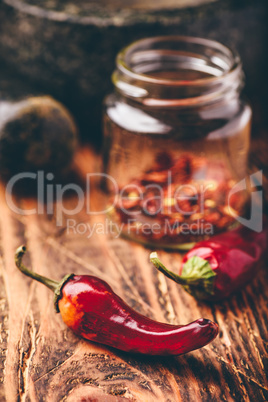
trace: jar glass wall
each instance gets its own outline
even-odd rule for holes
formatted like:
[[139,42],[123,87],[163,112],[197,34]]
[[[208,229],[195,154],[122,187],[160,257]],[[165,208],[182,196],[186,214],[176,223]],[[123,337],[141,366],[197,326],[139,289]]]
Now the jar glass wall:
[[112,77],[116,91],[105,98],[103,123],[104,131],[104,170],[107,175],[106,185],[108,215],[121,235],[146,244],[168,248],[186,248],[192,243],[232,227],[237,223],[236,217],[244,214],[248,198],[248,191],[240,191],[238,183],[246,177],[250,133],[251,107],[239,97],[243,84],[243,73],[238,55],[219,43],[199,38],[177,37],[159,37],[138,41],[125,49],[117,56],[117,68]]

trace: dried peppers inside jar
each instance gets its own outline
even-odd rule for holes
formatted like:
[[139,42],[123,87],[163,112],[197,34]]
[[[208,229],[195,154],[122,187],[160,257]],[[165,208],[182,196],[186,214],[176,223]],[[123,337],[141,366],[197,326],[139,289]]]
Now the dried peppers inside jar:
[[104,156],[105,186],[108,201],[107,210],[114,232],[145,244],[168,248],[186,248],[195,242],[230,228],[236,224],[236,217],[244,214],[249,196],[247,189],[243,184],[247,174],[247,158],[249,146],[251,110],[240,94],[243,83],[243,73],[239,55],[215,41],[185,37],[158,37],[138,41],[123,50],[117,57],[117,68],[113,75],[115,92],[106,98],[104,116]]

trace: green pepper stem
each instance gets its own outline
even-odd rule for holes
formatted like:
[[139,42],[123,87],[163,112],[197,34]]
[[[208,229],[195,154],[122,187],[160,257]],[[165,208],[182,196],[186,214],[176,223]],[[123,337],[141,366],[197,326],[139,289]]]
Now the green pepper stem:
[[158,253],[154,252],[150,254],[150,261],[154,264],[156,268],[166,276],[184,287],[184,289],[194,296],[198,299],[206,299],[214,295],[214,285],[216,274],[210,265],[208,261],[198,256],[193,256],[186,261],[183,265],[182,269],[181,276],[178,275],[168,270],[161,262],[158,258],[157,254]]
[[182,285],[185,285],[187,282],[188,281],[176,274],[171,271],[169,271],[159,259],[157,254],[156,252],[152,252],[150,255],[150,260],[159,271],[169,278]]
[[43,284],[53,291],[55,293],[58,288],[60,283],[40,275],[30,270],[23,265],[22,261],[23,257],[26,252],[26,248],[25,246],[21,246],[16,250],[15,255],[15,261],[16,265],[20,271],[24,274],[37,281]]

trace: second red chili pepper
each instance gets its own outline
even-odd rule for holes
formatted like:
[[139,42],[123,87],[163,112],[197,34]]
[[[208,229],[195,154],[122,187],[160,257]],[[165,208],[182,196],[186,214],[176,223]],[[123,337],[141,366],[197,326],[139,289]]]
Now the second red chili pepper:
[[120,297],[115,294],[107,283],[96,277],[85,275],[68,275],[59,283],[39,275],[27,269],[22,263],[22,258],[27,249],[23,246],[17,249],[15,259],[17,267],[26,275],[44,284],[55,292],[55,305],[57,312],[60,312],[64,322],[78,335],[86,339],[107,345],[124,351],[154,355],[179,355],[203,347],[214,339],[218,333],[218,325],[212,321],[202,318],[183,326],[161,323],[150,319],[138,313],[128,306]]
[[268,229],[267,221],[265,222],[264,229],[259,233],[242,226],[236,229],[213,237],[205,241],[197,243],[191,250],[187,252],[182,261],[179,275],[168,270],[161,262],[155,252],[151,253],[150,259],[157,269],[163,273],[169,278],[180,284],[191,294],[198,299],[214,300],[218,300],[226,298],[232,293],[241,288],[254,278],[260,265],[259,263],[267,251]]

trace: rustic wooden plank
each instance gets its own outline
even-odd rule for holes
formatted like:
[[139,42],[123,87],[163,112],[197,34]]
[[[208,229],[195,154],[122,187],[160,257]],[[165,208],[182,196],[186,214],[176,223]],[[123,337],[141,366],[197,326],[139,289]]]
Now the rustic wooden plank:
[[[88,233],[78,234],[56,225],[55,217],[48,215],[19,216],[13,213],[7,205],[2,187],[0,193],[1,257],[0,320],[0,401],[73,401],[94,400],[117,401],[125,400],[138,401],[268,401],[268,384],[266,374],[268,366],[267,346],[268,342],[268,275],[265,265],[256,279],[243,291],[226,301],[216,304],[198,302],[182,289],[155,270],[148,260],[150,251],[137,244],[114,238],[96,232],[88,239]],[[21,275],[14,265],[14,251],[21,243],[27,243],[29,251],[25,258],[27,264],[40,273],[59,280],[65,273],[95,274],[109,282],[115,291],[137,310],[155,319],[167,322],[184,324],[200,317],[204,317],[218,321],[221,333],[214,342],[200,350],[177,357],[161,358],[133,355],[79,339],[64,325],[59,314],[55,314],[52,301],[52,293],[43,286]],[[97,168],[98,161],[89,150],[83,150],[79,155],[79,173],[81,177]],[[94,223],[105,222],[105,217],[101,215],[91,217],[83,210],[74,217],[77,223],[88,223],[92,228]],[[168,253],[160,251],[160,258],[175,271],[181,257],[178,253]],[[100,208],[103,199],[95,186],[91,194],[93,207]],[[29,209],[37,206],[34,199],[16,199],[20,206]],[[75,205],[76,200],[72,198],[66,201],[69,206]],[[69,217],[65,215],[63,225]]]

